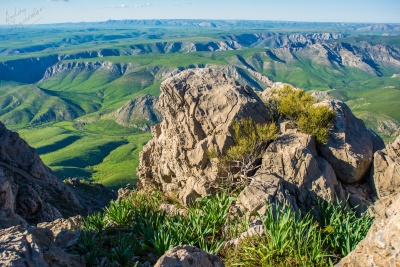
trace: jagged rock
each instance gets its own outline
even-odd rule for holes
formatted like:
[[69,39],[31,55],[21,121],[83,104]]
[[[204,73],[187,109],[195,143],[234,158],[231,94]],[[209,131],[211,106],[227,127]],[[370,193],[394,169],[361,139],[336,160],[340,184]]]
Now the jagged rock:
[[400,266],[400,194],[396,194],[384,198],[377,203],[374,208],[375,212],[375,221],[365,237],[352,252],[340,261],[336,266],[339,267],[365,267],[380,266],[384,267],[393,266]]
[[245,90],[231,78],[219,71],[206,68],[204,69],[186,70],[163,82],[161,86],[162,93],[159,99],[159,106],[164,119],[162,123],[152,128],[153,139],[146,145],[140,155],[140,162],[137,173],[143,185],[154,184],[166,192],[179,192],[179,198],[186,204],[197,197],[206,195],[212,191],[214,186],[219,182],[216,168],[211,165],[207,157],[207,151],[214,147],[220,152],[225,151],[232,143],[229,130],[233,120],[250,116],[255,122],[262,123],[270,121],[270,117],[266,110],[264,105],[257,95],[250,89]]
[[387,195],[391,194],[395,192],[400,192],[400,135],[393,143],[388,145],[385,149],[375,152],[374,157],[373,172],[373,178],[376,192],[378,197],[383,197]]
[[330,163],[336,174],[338,179],[346,184],[359,182],[365,178],[369,171],[372,163],[372,158],[374,150],[374,146],[373,137],[366,127],[363,121],[355,117],[347,105],[339,101],[325,101],[317,104],[319,105],[326,105],[336,112],[336,118],[334,121],[334,125],[327,143],[326,145],[319,145],[318,150],[322,157],[326,159]]
[[[2,218],[0,227],[9,227],[13,225],[25,225],[26,223],[35,224],[41,222],[54,220],[62,217],[63,212],[67,214],[72,211],[80,211],[85,210],[75,193],[60,180],[56,177],[48,167],[44,165],[36,151],[27,144],[17,133],[10,131],[0,122],[0,190],[2,193],[0,199],[0,211],[7,216]],[[8,222],[4,218],[10,218]]]
[[41,266],[45,267],[49,266],[56,267],[80,267],[85,265],[82,259],[78,256],[68,254],[54,244],[54,240],[53,233],[48,229],[32,227],[27,228],[19,226],[15,226],[7,229],[0,230],[0,265],[6,267],[12,267]]
[[254,215],[255,211],[262,215],[265,213],[265,209],[266,205],[272,203],[281,202],[281,203],[285,200],[292,204],[292,206],[297,207],[295,200],[285,188],[284,189],[283,182],[284,180],[278,177],[273,174],[269,174],[264,172],[259,172],[251,178],[251,183],[242,190],[238,197],[236,201],[236,206],[240,216],[245,215],[245,216]]
[[153,267],[222,267],[224,266],[220,259],[216,256],[210,254],[198,248],[191,246],[178,246],[166,252],[157,262]]
[[67,230],[75,230],[79,229],[80,225],[81,227],[83,222],[81,215],[76,215],[78,216],[71,217],[67,219],[58,219],[54,221],[50,222],[48,222],[40,223],[36,226],[40,228],[45,228],[50,230],[53,232],[54,236],[56,236],[61,232]]
[[[318,202],[323,200],[329,202],[333,201],[337,199],[345,201],[345,196],[340,183],[336,178],[336,176],[330,164],[323,158],[318,155],[316,148],[316,142],[314,137],[310,135],[301,133],[295,133],[291,134],[283,134],[270,144],[263,156],[261,168],[257,172],[258,174],[263,173],[256,179],[265,185],[268,184],[268,180],[273,181],[270,187],[265,187],[259,191],[264,191],[266,195],[263,196],[263,200],[268,200],[268,202],[275,199],[276,192],[282,192],[284,196],[296,210],[296,207],[290,199],[294,198],[297,206],[304,213],[309,211],[316,207]],[[240,194],[238,199],[241,199]]]
[[154,96],[148,95],[141,95],[129,101],[126,104],[111,114],[112,115],[105,116],[105,118],[113,118],[119,125],[127,126],[140,127],[144,129],[148,129],[152,125],[159,123],[162,119],[161,114],[157,107],[158,98]]

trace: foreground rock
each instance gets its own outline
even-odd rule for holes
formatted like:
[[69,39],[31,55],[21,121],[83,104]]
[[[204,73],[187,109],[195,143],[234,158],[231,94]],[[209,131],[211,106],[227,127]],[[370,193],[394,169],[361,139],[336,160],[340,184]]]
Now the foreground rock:
[[292,134],[283,134],[270,144],[263,156],[261,168],[253,178],[251,183],[241,193],[236,204],[241,212],[251,213],[255,211],[262,213],[265,203],[274,203],[277,201],[281,202],[285,199],[293,208],[301,210],[303,214],[317,207],[318,201],[322,201],[331,202],[337,199],[344,202],[346,201],[344,192],[330,164],[317,153],[315,138],[311,135],[300,133],[294,133]]
[[44,267],[48,266],[55,267],[78,267],[85,266],[83,259],[76,255],[70,255],[64,251],[76,244],[79,234],[77,231],[69,231],[75,229],[79,225],[80,217],[66,220],[58,220],[47,225],[43,224],[39,227],[28,227],[16,226],[6,229],[0,230],[0,265],[6,267],[15,267],[38,266]]
[[385,149],[378,151],[374,154],[373,178],[376,191],[378,197],[380,198],[391,194],[396,192],[400,192],[400,135],[393,143],[388,145]]
[[326,105],[336,112],[337,116],[327,144],[318,147],[321,155],[323,157],[330,163],[338,178],[340,180],[344,183],[352,183],[359,182],[366,177],[371,167],[374,149],[374,138],[368,130],[362,120],[356,118],[352,113],[348,106],[342,102],[338,101],[325,101],[318,104],[319,105]]
[[144,148],[140,155],[140,164],[136,172],[144,185],[152,184],[158,186],[165,192],[171,192],[178,194],[183,203],[187,203],[199,196],[203,196],[213,191],[214,187],[219,183],[217,170],[212,167],[207,157],[207,151],[214,147],[220,152],[225,151],[232,143],[230,135],[230,127],[233,120],[251,116],[255,122],[262,123],[270,122],[270,118],[263,103],[250,87],[244,87],[237,84],[234,79],[227,76],[222,72],[210,69],[197,69],[184,71],[162,83],[159,105],[164,121],[152,129],[153,138]]
[[178,246],[166,252],[157,262],[153,267],[223,267],[223,264],[219,258],[208,253],[198,248],[191,246]]
[[374,208],[376,218],[365,239],[361,241],[353,251],[336,265],[338,267],[364,267],[381,266],[383,267],[400,266],[400,194],[396,194],[387,197],[379,201]]

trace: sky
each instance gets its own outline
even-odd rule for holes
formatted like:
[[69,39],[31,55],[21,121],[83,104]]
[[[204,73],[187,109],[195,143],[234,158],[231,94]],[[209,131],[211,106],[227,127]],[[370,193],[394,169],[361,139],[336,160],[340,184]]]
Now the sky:
[[130,19],[215,19],[244,20],[266,20],[322,22],[364,22],[387,23],[400,23],[400,0],[228,0],[108,0],[1,0],[0,10],[0,24],[39,24],[73,22],[85,22]]

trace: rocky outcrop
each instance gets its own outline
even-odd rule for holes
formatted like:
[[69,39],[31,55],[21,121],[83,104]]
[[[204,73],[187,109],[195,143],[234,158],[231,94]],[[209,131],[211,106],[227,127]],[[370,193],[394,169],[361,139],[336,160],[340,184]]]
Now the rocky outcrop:
[[56,267],[77,267],[86,266],[82,258],[77,255],[68,254],[65,250],[77,244],[79,231],[74,231],[79,224],[80,218],[72,218],[67,220],[57,220],[48,224],[42,224],[38,227],[28,227],[16,226],[6,229],[0,230],[0,266],[11,267],[41,266],[45,267],[49,266]]
[[190,202],[193,198],[210,193],[219,182],[217,170],[210,163],[207,157],[207,151],[212,148],[222,153],[233,143],[230,134],[230,127],[233,120],[251,116],[255,122],[262,123],[269,122],[270,118],[263,103],[250,87],[242,87],[232,78],[219,71],[206,68],[205,69],[187,70],[163,82],[161,86],[162,93],[159,100],[159,105],[164,121],[152,129],[153,138],[144,148],[140,155],[140,163],[136,173],[144,185],[152,184],[157,186],[165,192],[175,192],[184,203]]
[[400,191],[400,135],[393,143],[388,145],[385,149],[377,151],[374,155],[373,174],[373,179],[377,196],[380,198]]
[[0,227],[4,228],[16,225],[36,224],[41,222],[52,221],[66,215],[77,212],[82,212],[84,208],[77,196],[71,189],[55,176],[49,168],[44,165],[36,151],[27,144],[17,133],[10,131],[0,122],[0,190],[1,194],[0,201],[0,211],[3,215]]
[[374,147],[373,137],[366,127],[363,121],[355,117],[347,105],[339,101],[325,101],[317,104],[318,105],[326,105],[336,112],[336,117],[330,136],[326,145],[319,145],[318,148],[320,154],[330,163],[338,178],[340,180],[344,183],[348,184],[362,181],[367,175],[371,166],[373,157]]
[[216,256],[210,254],[198,248],[191,246],[178,246],[166,252],[157,262],[153,267],[222,267],[224,266],[221,260]]
[[45,80],[51,78],[51,77],[66,71],[71,72],[81,72],[86,71],[93,72],[100,69],[104,70],[107,74],[115,80],[123,75],[129,70],[135,67],[135,64],[129,64],[106,62],[57,62],[57,64],[52,65],[48,67],[42,75],[40,79]]
[[161,114],[157,107],[158,98],[154,96],[148,95],[141,95],[129,101],[126,104],[111,114],[104,117],[107,118],[111,118],[115,120],[118,124],[125,126],[129,126],[139,128],[144,131],[150,130],[150,126],[152,126],[158,123],[162,120]]
[[365,237],[350,254],[341,260],[336,266],[339,267],[357,267],[388,266],[400,266],[400,195],[396,194],[384,198],[377,203],[374,208],[375,212],[375,221]]
[[317,155],[316,142],[314,137],[303,133],[292,133],[290,134],[283,134],[270,144],[263,156],[261,167],[253,178],[249,186],[244,189],[239,196],[236,204],[241,211],[253,212],[257,211],[261,213],[263,208],[266,203],[274,203],[277,201],[281,202],[285,200],[295,209],[300,209],[303,214],[310,211],[318,205],[318,201],[324,201],[329,202],[337,200],[346,201],[344,192],[330,164],[323,158]]

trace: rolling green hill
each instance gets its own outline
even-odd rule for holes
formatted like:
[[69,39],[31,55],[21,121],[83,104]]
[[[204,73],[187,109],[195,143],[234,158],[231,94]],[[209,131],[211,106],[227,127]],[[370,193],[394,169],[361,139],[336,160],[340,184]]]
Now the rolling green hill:
[[[108,26],[104,24],[74,26],[65,25],[52,29],[37,27],[30,34],[0,35],[0,53],[0,119],[7,127],[18,131],[29,144],[37,149],[43,159],[61,178],[76,177],[98,181],[112,188],[117,188],[137,181],[136,170],[139,153],[146,142],[151,139],[151,134],[137,127],[118,124],[112,115],[127,102],[143,94],[158,96],[161,82],[175,73],[187,68],[211,66],[222,69],[240,81],[262,91],[273,82],[286,82],[307,90],[335,90],[336,95],[346,101],[356,115],[365,120],[369,127],[380,134],[388,142],[399,134],[400,116],[400,75],[400,54],[399,35],[384,36],[359,33],[353,36],[354,25],[336,26],[329,24],[296,26],[291,24],[262,28],[246,28],[245,24],[235,27],[229,24],[211,29],[194,26],[182,27],[178,25],[158,27],[138,25],[136,21],[123,25],[111,21]],[[324,34],[323,30],[328,30],[332,33]]]

